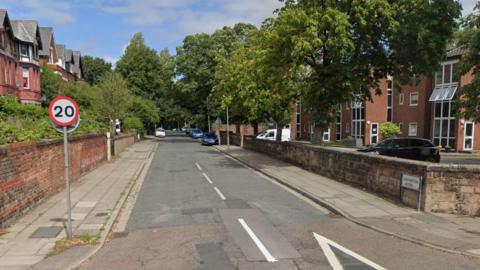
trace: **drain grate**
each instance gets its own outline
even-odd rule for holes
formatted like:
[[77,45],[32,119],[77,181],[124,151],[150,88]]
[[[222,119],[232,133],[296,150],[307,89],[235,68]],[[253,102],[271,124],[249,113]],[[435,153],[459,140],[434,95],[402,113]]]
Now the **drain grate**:
[[29,237],[32,238],[56,238],[64,228],[63,227],[53,226],[51,227],[40,227]]
[[117,238],[123,238],[127,237],[129,233],[127,232],[115,232],[117,233],[113,233],[112,238],[116,239]]
[[50,221],[55,222],[67,222],[67,219],[63,218],[53,218],[51,219],[50,220]]
[[103,217],[108,215],[108,213],[104,212],[98,212],[100,213],[96,213],[95,216],[98,217]]

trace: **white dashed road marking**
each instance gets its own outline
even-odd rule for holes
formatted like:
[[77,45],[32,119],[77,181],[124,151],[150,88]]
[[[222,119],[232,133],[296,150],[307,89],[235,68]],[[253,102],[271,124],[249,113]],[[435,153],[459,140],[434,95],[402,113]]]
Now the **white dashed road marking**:
[[203,173],[204,178],[211,184],[213,184],[213,182],[206,173]]
[[215,190],[219,196],[222,200],[226,200],[226,198],[222,193],[217,187],[214,187]]
[[197,163],[195,163],[195,164],[199,171],[203,171],[202,170],[201,166]]
[[245,219],[239,218],[238,220],[239,222],[260,250],[268,262],[276,262],[277,260],[267,249],[257,236],[255,234],[244,220]]

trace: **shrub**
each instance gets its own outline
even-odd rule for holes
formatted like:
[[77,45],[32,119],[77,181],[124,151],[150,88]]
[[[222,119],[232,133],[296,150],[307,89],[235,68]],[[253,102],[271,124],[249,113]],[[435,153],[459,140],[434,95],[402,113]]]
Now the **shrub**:
[[136,130],[137,132],[142,133],[144,132],[144,126],[141,120],[137,117],[128,117],[124,119],[123,123],[123,127],[125,131],[132,131]]
[[384,122],[386,123],[382,123],[380,127],[380,136],[383,138],[381,139],[386,139],[398,136],[401,132],[399,126],[394,123],[388,122]]

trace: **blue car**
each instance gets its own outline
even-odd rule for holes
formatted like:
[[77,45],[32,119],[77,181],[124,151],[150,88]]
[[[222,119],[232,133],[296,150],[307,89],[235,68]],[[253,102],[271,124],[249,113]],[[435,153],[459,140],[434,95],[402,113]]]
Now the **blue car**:
[[190,133],[192,138],[195,139],[199,139],[203,138],[204,134],[202,130],[198,129],[193,129]]
[[204,135],[201,141],[202,145],[210,146],[214,145],[218,145],[219,142],[218,139],[217,135],[213,133],[209,133]]

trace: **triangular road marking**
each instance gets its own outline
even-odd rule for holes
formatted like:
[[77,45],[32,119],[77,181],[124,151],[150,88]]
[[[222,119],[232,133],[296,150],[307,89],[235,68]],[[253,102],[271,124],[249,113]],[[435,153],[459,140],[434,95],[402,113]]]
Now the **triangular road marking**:
[[387,270],[383,267],[360,255],[342,246],[337,243],[318,234],[314,232],[313,234],[323,251],[325,255],[333,270],[344,270],[344,268],[335,254],[330,247],[332,246],[348,255],[369,266],[377,270]]

